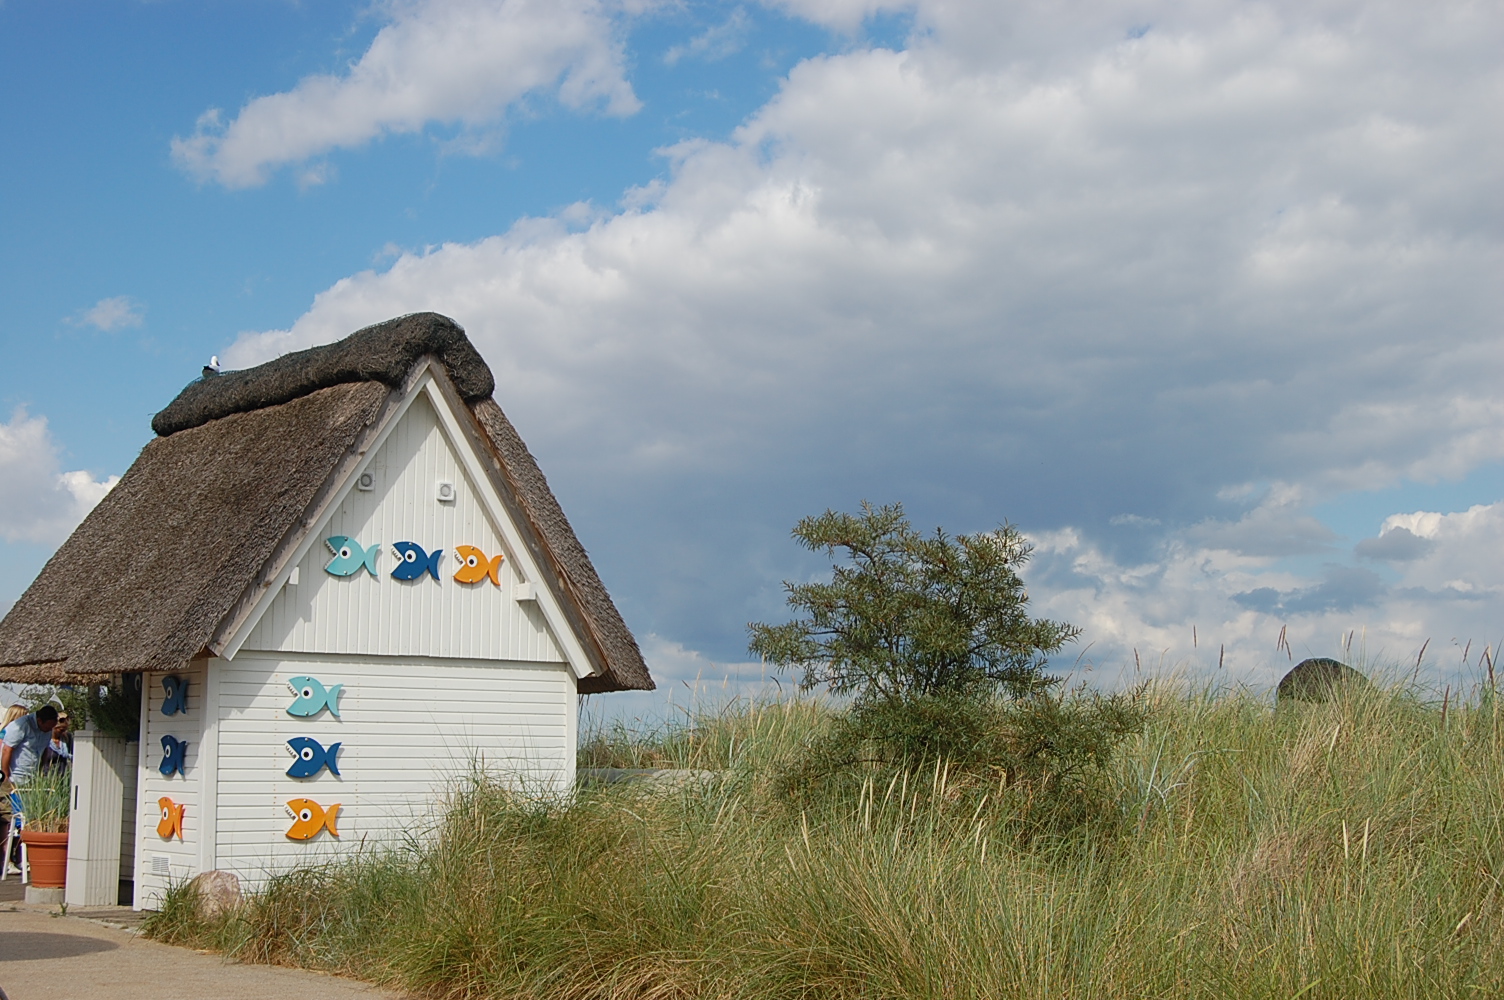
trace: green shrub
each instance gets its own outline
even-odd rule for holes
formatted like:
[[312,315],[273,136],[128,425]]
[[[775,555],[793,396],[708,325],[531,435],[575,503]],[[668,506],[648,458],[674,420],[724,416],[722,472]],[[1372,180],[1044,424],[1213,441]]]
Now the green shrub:
[[1109,824],[1122,817],[1107,774],[1121,745],[1142,731],[1147,716],[1140,693],[1105,696],[1081,690],[1068,695],[1046,691],[1013,701],[953,693],[863,702],[834,717],[780,768],[775,782],[781,793],[799,808],[810,808],[821,796],[872,781],[886,783],[902,772],[924,772],[939,765],[954,775],[957,787],[972,786],[979,795],[1001,793],[1026,806],[1013,816],[1026,837],[1045,831],[1064,831],[1092,823]]
[[999,689],[1016,698],[1050,686],[1044,675],[1045,658],[1080,635],[1070,624],[1028,617],[1028,595],[1018,572],[1032,552],[1024,536],[1006,523],[992,532],[950,537],[940,528],[927,537],[912,529],[901,504],[876,507],[864,501],[858,516],[830,511],[800,520],[792,534],[801,546],[836,559],[830,583],[785,583],[789,606],[804,615],[782,625],[750,623],[750,651],[781,669],[800,669],[803,690],[825,686],[838,695],[853,694],[857,702],[962,694],[988,695]]
[[107,736],[128,740],[139,739],[140,716],[142,701],[142,675],[128,673],[106,685],[91,686],[86,693],[88,715],[95,729]]
[[824,685],[835,695],[852,695],[852,706],[781,770],[778,785],[802,809],[823,789],[938,763],[973,778],[988,777],[1030,801],[1033,814],[1052,827],[1090,822],[1093,807],[1110,817],[1114,807],[1096,779],[1122,741],[1141,730],[1143,716],[1132,697],[1057,693],[1058,682],[1044,673],[1048,657],[1080,633],[1070,624],[1029,617],[1027,592],[1018,573],[1032,551],[1023,535],[1007,524],[991,532],[951,537],[938,528],[931,537],[913,531],[900,505],[876,507],[864,502],[857,516],[830,511],[801,520],[792,533],[800,545],[835,558],[830,583],[785,583],[789,605],[802,616],[782,625],[750,624],[750,649],[780,669],[800,668],[803,689]]

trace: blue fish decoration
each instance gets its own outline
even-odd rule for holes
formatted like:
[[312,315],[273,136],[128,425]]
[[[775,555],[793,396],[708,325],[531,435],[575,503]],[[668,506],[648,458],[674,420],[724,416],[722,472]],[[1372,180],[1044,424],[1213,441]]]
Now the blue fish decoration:
[[179,740],[170,735],[164,735],[161,740],[164,756],[159,766],[159,771],[164,777],[170,776],[174,773],[183,774],[186,750],[189,742]]
[[444,549],[435,550],[430,556],[416,543],[403,541],[394,543],[393,547],[401,561],[391,574],[393,578],[406,581],[420,578],[426,572],[430,574],[436,582],[440,579],[438,569],[439,562]]
[[171,716],[181,712],[187,713],[188,680],[175,675],[170,675],[162,678],[162,684],[166,693],[162,706],[162,713],[167,716]]
[[292,764],[286,772],[287,776],[295,778],[306,778],[315,776],[322,768],[327,766],[330,772],[336,776],[340,775],[337,765],[337,755],[342,744],[338,742],[332,744],[326,749],[317,741],[308,737],[294,737],[285,742],[295,758]]
[[317,679],[305,676],[298,676],[291,679],[289,686],[296,696],[294,701],[286,710],[288,714],[300,717],[312,717],[326,707],[334,717],[339,718],[338,699],[342,691],[343,684],[336,684],[326,689]]
[[381,547],[379,542],[364,548],[357,542],[347,536],[337,535],[325,539],[326,545],[335,556],[326,566],[326,572],[338,576],[349,576],[357,574],[363,567],[373,576],[377,576],[376,561]]

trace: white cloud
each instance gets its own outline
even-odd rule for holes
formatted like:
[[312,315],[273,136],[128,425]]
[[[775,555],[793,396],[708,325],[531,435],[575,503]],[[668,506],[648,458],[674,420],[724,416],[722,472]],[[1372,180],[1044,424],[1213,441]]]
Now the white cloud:
[[[358,147],[383,135],[419,132],[430,123],[458,123],[472,128],[498,122],[506,108],[531,93],[550,92],[571,108],[599,105],[612,115],[631,114],[640,106],[623,74],[623,54],[611,16],[622,8],[606,0],[417,0],[387,4],[390,23],[381,29],[364,55],[344,73],[309,76],[287,92],[254,98],[227,124],[218,108],[201,115],[192,136],[173,138],[171,149],[177,163],[196,177],[234,188],[260,185],[279,165],[304,162],[336,149]],[[305,186],[327,180],[328,168],[317,163],[299,173],[299,183]]]
[[597,698],[587,697],[585,727],[635,719],[650,723],[662,723],[714,712],[736,701],[755,701],[793,694],[797,689],[797,678],[779,677],[756,661],[719,662],[683,644],[649,632],[641,643],[643,655],[658,689],[652,692],[616,692]]
[[58,449],[49,432],[45,417],[30,417],[24,409],[17,409],[8,423],[0,424],[0,536],[9,541],[57,543],[66,536],[118,481],[118,475],[98,480],[85,471],[61,471]]
[[[288,330],[246,335],[227,354],[240,367],[406,311],[435,308],[463,322],[498,374],[498,395],[550,469],[606,524],[631,498],[633,542],[620,573],[647,592],[678,580],[673,597],[653,597],[660,632],[730,649],[743,622],[775,613],[776,579],[801,563],[771,553],[797,514],[861,499],[908,499],[918,519],[971,531],[1008,516],[1082,563],[1083,587],[1049,583],[1108,643],[1148,646],[1199,619],[1265,649],[1272,611],[1335,623],[1389,598],[1376,569],[1352,566],[1308,508],[1343,491],[1458,475],[1504,456],[1504,406],[1497,402],[1504,267],[1504,135],[1495,127],[1504,13],[1474,4],[1221,3],[1075,6],[919,3],[907,51],[859,50],[806,60],[728,142],[691,141],[670,149],[671,180],[624,196],[622,209],[579,228],[556,218],[523,220],[501,236],[414,253],[335,283]],[[718,532],[687,540],[680,494],[721,481]],[[1471,605],[1441,597],[1391,608],[1456,616]],[[1294,573],[1276,558],[1330,558],[1333,568]],[[1426,627],[1403,616],[1386,626],[1397,641]],[[1435,552],[1404,563],[1407,580],[1433,563]],[[835,4],[826,21],[872,9]]]
[[914,0],[764,0],[764,6],[782,10],[791,15],[828,27],[854,33],[866,19],[879,14],[894,14],[911,12],[920,5]]
[[144,322],[144,308],[128,296],[117,296],[102,299],[93,306],[76,314],[68,321],[76,325],[89,325],[105,332],[109,332],[128,327],[140,327]]
[[664,64],[672,66],[687,56],[707,61],[714,61],[726,58],[739,51],[745,44],[746,36],[751,27],[751,20],[741,7],[733,10],[725,22],[708,28],[685,44],[671,47],[664,55]]
[[[1307,656],[1339,656],[1390,671],[1413,664],[1424,647],[1432,676],[1450,677],[1478,668],[1477,654],[1504,638],[1493,613],[1504,590],[1504,569],[1495,556],[1504,542],[1504,501],[1455,513],[1420,512],[1388,517],[1377,542],[1400,536],[1424,543],[1380,548],[1374,557],[1393,559],[1400,570],[1391,580],[1365,569],[1332,563],[1314,572],[1294,572],[1273,559],[1244,557],[1200,547],[1179,534],[1143,562],[1125,566],[1076,531],[1051,532],[1039,537],[1033,579],[1037,612],[1081,624],[1095,643],[1090,657],[1116,675],[1133,666],[1135,653],[1144,665],[1187,664],[1210,670],[1225,645],[1224,678],[1259,685],[1271,685],[1291,662]],[[1282,633],[1290,644],[1289,654],[1275,649]]]

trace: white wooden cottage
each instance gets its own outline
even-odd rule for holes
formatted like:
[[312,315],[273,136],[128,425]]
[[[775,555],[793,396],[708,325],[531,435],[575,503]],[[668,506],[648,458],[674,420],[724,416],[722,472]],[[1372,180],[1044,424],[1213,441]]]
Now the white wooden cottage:
[[78,904],[114,903],[118,884],[129,880],[135,907],[154,908],[169,884],[208,870],[228,870],[253,887],[277,871],[433,828],[452,783],[477,767],[538,791],[566,791],[574,781],[578,694],[653,687],[640,652],[533,460],[494,400],[492,375],[457,324],[436,314],[416,314],[359,331],[341,342],[195,382],[152,422],[158,436],[43,570],[0,625],[0,681],[84,684],[142,674],[141,739],[129,745],[88,732],[79,735],[67,899]]

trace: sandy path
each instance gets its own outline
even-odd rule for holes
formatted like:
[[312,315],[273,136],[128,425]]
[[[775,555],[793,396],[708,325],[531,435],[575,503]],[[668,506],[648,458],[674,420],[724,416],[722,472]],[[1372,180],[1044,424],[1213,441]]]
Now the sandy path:
[[401,996],[360,983],[307,971],[227,963],[219,957],[145,940],[131,933],[73,917],[59,917],[40,912],[0,911],[0,985],[11,1000],[241,1000],[345,1000],[349,998],[395,998]]

